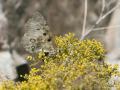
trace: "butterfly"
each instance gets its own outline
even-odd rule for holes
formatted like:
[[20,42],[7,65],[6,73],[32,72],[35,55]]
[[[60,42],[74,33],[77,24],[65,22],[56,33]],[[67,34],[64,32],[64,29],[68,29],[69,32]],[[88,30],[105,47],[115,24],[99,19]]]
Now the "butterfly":
[[24,27],[24,30],[25,32],[22,38],[22,44],[26,51],[28,51],[30,53],[37,53],[41,51],[43,51],[47,54],[49,54],[54,53],[54,49],[55,51],[54,46],[55,46],[54,43],[54,37],[52,33],[51,34],[50,29],[47,23],[47,22],[41,13],[37,12],[36,12],[27,22]]

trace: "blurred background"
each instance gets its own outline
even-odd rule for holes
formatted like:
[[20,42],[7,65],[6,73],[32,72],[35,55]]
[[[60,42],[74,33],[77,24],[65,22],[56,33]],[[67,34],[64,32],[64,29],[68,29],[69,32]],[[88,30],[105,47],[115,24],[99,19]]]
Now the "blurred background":
[[[71,32],[75,33],[76,37],[78,37],[80,40],[82,36],[85,36],[81,33],[85,34],[83,30],[83,26],[85,28],[85,32],[88,32],[86,36],[83,38],[96,39],[103,43],[104,46],[109,57],[109,60],[119,60],[120,58],[120,51],[119,53],[120,47],[120,29],[119,31],[120,25],[120,0],[0,0],[0,48],[1,52],[5,47],[6,50],[7,46],[7,45],[14,49],[21,55],[22,55],[26,52],[20,44],[21,37],[23,36],[24,32],[24,26],[27,20],[37,11],[41,12],[45,17],[50,27],[51,32],[55,34],[56,35],[63,35],[66,33]],[[3,49],[2,45],[6,45]],[[86,14],[84,13],[87,12]],[[85,21],[85,26],[84,24]]]

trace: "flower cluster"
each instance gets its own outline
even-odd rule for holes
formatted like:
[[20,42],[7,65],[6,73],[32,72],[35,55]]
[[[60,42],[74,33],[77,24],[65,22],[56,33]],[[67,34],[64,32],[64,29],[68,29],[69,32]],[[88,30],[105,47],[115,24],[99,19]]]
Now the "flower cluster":
[[40,68],[34,69],[36,68],[32,68],[30,75],[29,75],[25,77],[29,80],[21,83],[17,83],[15,84],[10,82],[4,83],[3,84],[0,89],[6,90],[10,89],[8,90],[110,90],[112,86],[111,85],[109,82],[109,81],[111,77],[116,75],[119,74],[118,69],[117,71],[117,66],[114,66],[114,67],[104,62],[105,52],[101,43],[95,40],[85,40],[81,41],[73,36],[75,35],[70,33],[68,34],[66,34],[63,38],[62,36],[56,37],[55,41],[56,45],[56,54],[51,56],[45,56],[43,52],[40,52],[35,55],[34,56],[34,57],[29,56],[28,59],[32,60],[36,60],[31,64],[38,63],[41,61],[43,61],[43,63],[38,65],[40,65]]

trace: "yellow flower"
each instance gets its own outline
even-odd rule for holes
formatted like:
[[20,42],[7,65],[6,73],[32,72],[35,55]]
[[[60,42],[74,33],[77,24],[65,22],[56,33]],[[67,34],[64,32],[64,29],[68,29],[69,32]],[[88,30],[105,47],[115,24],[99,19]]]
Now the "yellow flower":
[[26,60],[33,60],[33,57],[29,55],[29,56],[26,57]]

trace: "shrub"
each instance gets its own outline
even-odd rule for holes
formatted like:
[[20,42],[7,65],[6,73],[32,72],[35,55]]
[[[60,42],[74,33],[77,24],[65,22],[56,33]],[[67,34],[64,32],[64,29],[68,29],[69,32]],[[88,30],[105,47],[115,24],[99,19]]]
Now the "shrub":
[[[101,43],[95,40],[83,40],[81,41],[73,36],[75,35],[70,33],[68,34],[66,34],[63,38],[62,36],[56,37],[55,41],[56,45],[56,54],[51,56],[45,56],[43,52],[41,52],[37,53],[34,57],[31,58],[35,58],[35,61],[32,62],[37,63],[41,61],[45,61],[44,62],[38,69],[32,68],[31,72],[29,76],[26,76],[27,79],[28,77],[28,81],[25,81],[21,83],[17,83],[15,84],[12,82],[6,82],[0,87],[5,90],[10,90],[108,90],[112,87],[109,81],[111,77],[117,75],[118,73],[117,66],[112,66],[104,62],[105,55],[105,51],[102,46]],[[39,75],[38,73],[39,71]]]

